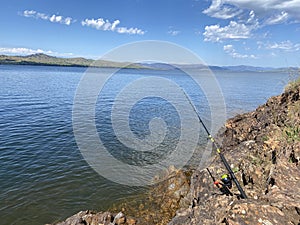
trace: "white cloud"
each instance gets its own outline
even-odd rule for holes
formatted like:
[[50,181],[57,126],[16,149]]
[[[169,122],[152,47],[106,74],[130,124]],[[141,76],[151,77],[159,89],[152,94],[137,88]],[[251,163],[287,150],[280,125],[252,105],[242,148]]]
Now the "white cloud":
[[168,31],[168,35],[169,34],[172,36],[176,36],[181,32],[178,30],[172,30]]
[[36,13],[36,18],[39,18],[44,20],[48,20],[49,18],[49,16],[43,13]]
[[37,13],[36,11],[32,10],[26,10],[23,12],[23,16],[28,17],[35,17]]
[[270,50],[279,50],[291,52],[299,51],[300,49],[300,43],[294,43],[289,40],[285,41],[284,41],[277,43],[278,42],[268,43],[258,42],[259,48],[264,48]]
[[89,26],[94,28],[99,29],[105,24],[105,21],[101,18],[100,18],[96,20],[94,19],[85,19],[85,20],[81,22],[82,26]]
[[68,17],[64,19],[64,21],[66,25],[70,25],[71,24],[73,19],[70,17]]
[[234,45],[225,45],[223,48],[224,51],[228,54],[234,58],[247,59],[245,58],[249,59],[249,58],[253,59],[257,59],[258,58],[254,55],[252,53],[251,55],[245,54],[241,54],[237,52],[236,51],[233,46]]
[[233,45],[226,45],[223,47],[224,51],[228,52],[233,50]]
[[23,48],[0,48],[0,53],[3,54],[17,54],[22,55],[35,54],[40,53],[49,54],[53,54],[53,52],[51,51],[44,51],[40,49],[37,49],[33,50],[35,49]]
[[74,20],[70,17],[68,17],[64,18],[63,16],[53,14],[52,16],[47,15],[43,13],[38,12],[33,10],[26,10],[21,14],[25,17],[30,17],[38,19],[46,20],[54,23],[58,23],[66,25],[70,25],[73,21]]
[[[203,35],[205,41],[216,42],[225,42],[227,45],[224,45],[223,49],[226,53],[234,58],[257,58],[257,56],[249,54],[240,54],[232,45],[228,45],[227,41],[234,40],[248,39],[253,37],[265,39],[270,33],[259,34],[255,32],[264,27],[277,24],[294,23],[300,23],[300,0],[222,0],[212,0],[210,6],[202,12],[211,17],[226,20],[230,19],[226,25],[215,24],[206,26]],[[271,50],[273,52],[279,51],[292,52],[300,51],[300,43],[293,43],[290,41],[284,41],[280,42],[257,42],[258,48],[259,49]]]
[[74,54],[72,53],[59,53],[51,51],[48,50],[48,51],[40,49],[34,49],[18,47],[19,48],[12,48],[0,47],[0,54],[17,55],[28,55],[41,53],[50,55],[63,56],[71,56]]
[[226,39],[246,39],[250,37],[251,35],[252,30],[256,29],[258,25],[250,25],[242,23],[239,23],[235,21],[230,21],[229,25],[222,27],[219,25],[213,25],[207,26],[205,27],[205,31],[203,34],[205,38],[204,40],[207,41],[217,42],[221,42]]
[[242,10],[235,7],[224,6],[222,0],[213,0],[211,6],[207,9],[202,12],[212,17],[223,19],[229,19],[234,17],[242,13]]
[[125,34],[123,33],[130,34],[137,34],[142,35],[146,32],[138,28],[131,28],[123,27],[119,27],[117,26],[121,23],[120,22],[119,20],[115,20],[112,24],[109,20],[104,20],[103,18],[99,18],[97,19],[85,19],[85,20],[81,22],[82,26],[86,26],[94,28],[98,30],[110,31],[114,31],[118,33]]
[[60,23],[62,20],[62,16],[59,16],[53,15],[50,17],[50,21],[52,22],[56,22]]
[[283,11],[282,13],[281,11],[281,13],[268,18],[265,22],[266,25],[280,24],[286,22],[289,18],[289,17],[288,13]]
[[254,12],[255,11],[250,11],[247,18],[245,20],[235,21],[230,21],[228,25],[223,27],[222,28],[219,24],[206,26],[205,28],[205,32],[203,33],[205,41],[220,42],[231,39],[247,39],[251,37],[253,31],[259,28],[259,23]]
[[[283,23],[292,18],[299,20],[300,18],[300,0],[240,0],[212,0],[211,6],[202,12],[212,17],[220,18],[222,19],[226,19],[235,17],[243,12],[254,11],[257,16],[262,20],[267,18],[267,22],[269,22],[277,16],[278,20],[276,23]],[[270,25],[275,23],[267,23],[266,25]],[[281,20],[280,17],[284,17]]]
[[120,27],[116,29],[117,32],[123,34],[123,33],[130,34],[137,34],[142,35],[146,32],[142,30],[137,28],[132,28]]
[[118,24],[120,24],[120,21],[118,20],[116,20],[112,23],[111,28],[112,30],[116,30],[115,29]]

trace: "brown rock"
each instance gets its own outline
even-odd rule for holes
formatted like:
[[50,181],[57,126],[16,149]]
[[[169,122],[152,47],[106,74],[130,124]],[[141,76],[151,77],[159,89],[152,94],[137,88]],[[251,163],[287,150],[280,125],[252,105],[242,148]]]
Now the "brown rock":
[[[188,224],[266,224],[300,224],[300,187],[299,183],[300,177],[300,170],[299,166],[300,154],[300,86],[279,96],[269,99],[267,103],[261,106],[254,112],[243,114],[227,121],[225,131],[219,134],[223,140],[221,148],[226,158],[229,163],[234,163],[239,169],[236,176],[249,198],[241,201],[236,198],[239,193],[235,186],[231,190],[236,196],[228,196],[222,195],[217,188],[213,186],[212,181],[205,170],[199,171],[195,171],[191,178],[191,200],[195,198],[199,198],[199,204],[193,208],[191,213],[187,209],[184,213],[180,212],[169,224],[171,225]],[[219,179],[220,175],[224,172],[224,167],[217,155],[210,167],[211,172]]]
[[114,218],[113,222],[112,223],[116,225],[122,225],[126,223],[126,219],[125,215],[121,212],[119,212]]
[[137,223],[138,222],[134,219],[130,218],[127,219],[127,224],[130,225],[136,225]]

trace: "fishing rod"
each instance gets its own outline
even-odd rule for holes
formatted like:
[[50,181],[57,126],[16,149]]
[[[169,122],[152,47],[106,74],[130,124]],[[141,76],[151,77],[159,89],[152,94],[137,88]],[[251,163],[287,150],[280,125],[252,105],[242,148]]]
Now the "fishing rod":
[[242,199],[246,199],[247,197],[243,189],[240,184],[231,168],[228,163],[225,157],[222,153],[220,148],[210,133],[205,124],[201,118],[197,110],[193,104],[190,99],[183,90],[182,91],[186,97],[190,105],[191,105],[197,116],[199,121],[202,125],[208,136],[208,137],[212,143],[220,157],[229,174],[230,174],[231,179],[233,180],[239,191]]
[[229,195],[233,196],[233,195],[229,189],[229,187],[228,186],[217,181],[214,176],[213,176],[208,168],[207,169],[207,170],[214,183],[221,192],[227,195]]
[[215,184],[216,184],[219,189],[219,182],[217,182],[217,181],[214,176],[213,176],[208,168],[207,169],[207,170],[212,179],[214,183]]

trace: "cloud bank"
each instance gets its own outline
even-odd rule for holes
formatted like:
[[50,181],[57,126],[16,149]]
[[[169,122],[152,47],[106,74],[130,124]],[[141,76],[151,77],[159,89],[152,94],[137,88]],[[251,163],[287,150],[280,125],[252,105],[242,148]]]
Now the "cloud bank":
[[[285,18],[289,18],[300,19],[300,1],[298,0],[238,0],[212,0],[212,4],[208,8],[202,12],[212,17],[224,19],[229,19],[248,11],[253,11],[261,19],[275,16],[276,17],[281,17],[283,14]],[[284,23],[286,20],[279,21]]]
[[300,43],[294,43],[289,40],[285,40],[287,41],[278,42],[274,42],[270,43],[270,42],[265,43],[263,42],[259,42],[257,43],[260,49],[261,48],[262,48],[270,50],[277,50],[289,52],[293,52],[300,51]]
[[212,0],[211,6],[203,11],[203,13],[211,17],[226,20],[230,20],[228,24],[222,27],[218,24],[206,26],[204,34],[204,41],[221,42],[227,39],[245,39],[251,37],[254,31],[263,27],[277,24],[281,24],[291,22],[295,23],[300,23],[300,0],[224,0]]
[[36,49],[24,48],[20,47],[18,48],[14,48],[0,47],[0,54],[17,55],[28,55],[41,53],[50,55],[63,56],[71,56],[74,54],[72,53],[59,53],[51,51],[48,50],[48,51],[40,49]]
[[[264,28],[275,25],[295,23],[300,23],[300,0],[219,0],[212,0],[210,6],[201,12],[210,17],[220,19],[222,23],[214,24],[205,26],[203,34],[204,41],[211,42],[225,43],[223,47],[224,52],[234,58],[247,59],[257,59],[258,57],[252,54],[242,54],[236,51],[232,43],[243,40],[243,41],[263,38],[266,39],[265,35],[258,33]],[[272,43],[259,41],[256,42],[258,49],[266,50],[275,51],[295,52],[300,50],[300,44],[295,44],[288,40]]]
[[253,31],[259,28],[259,23],[255,17],[255,15],[254,11],[250,11],[250,12],[247,19],[243,21],[230,21],[228,25],[226,26],[221,27],[219,24],[215,25],[210,25],[205,27],[205,32],[203,33],[205,42],[206,41],[217,42],[221,42],[225,40],[232,39],[246,39],[251,37],[252,31]]

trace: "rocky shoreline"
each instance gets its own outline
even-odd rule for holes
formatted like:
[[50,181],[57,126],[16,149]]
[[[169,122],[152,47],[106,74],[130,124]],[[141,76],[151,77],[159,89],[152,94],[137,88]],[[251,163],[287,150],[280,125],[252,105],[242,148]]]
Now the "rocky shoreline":
[[[205,224],[224,224],[228,225],[245,224],[262,224],[266,225],[281,224],[300,225],[300,219],[300,88],[300,84],[295,82],[290,84],[282,95],[270,98],[267,103],[259,107],[255,111],[237,116],[227,121],[225,128],[216,138],[222,143],[222,151],[234,170],[237,178],[240,182],[248,197],[247,199],[240,199],[239,192],[234,185],[231,190],[232,196],[223,194],[214,184],[207,170],[183,171],[170,168],[167,173],[168,179],[155,189],[149,191],[149,198],[139,208],[134,211],[134,217],[127,216],[126,205],[122,206],[119,213],[99,213],[88,211],[81,212],[56,225],[74,225],[125,224],[129,225],[140,224],[167,224],[172,225]],[[219,179],[226,171],[218,155],[216,154],[209,168],[213,175]],[[157,207],[150,210],[146,207],[150,202]],[[158,194],[163,190],[163,195]]]

